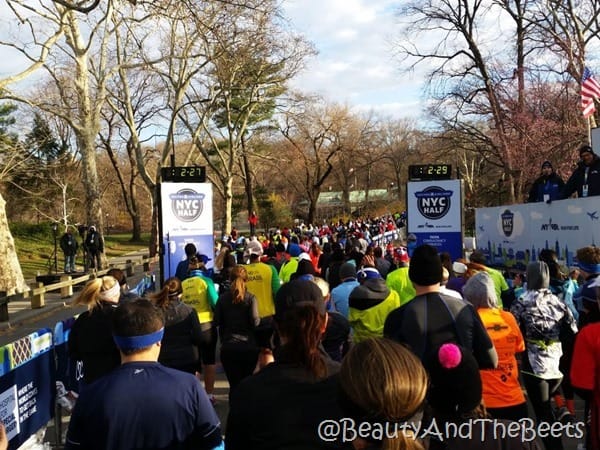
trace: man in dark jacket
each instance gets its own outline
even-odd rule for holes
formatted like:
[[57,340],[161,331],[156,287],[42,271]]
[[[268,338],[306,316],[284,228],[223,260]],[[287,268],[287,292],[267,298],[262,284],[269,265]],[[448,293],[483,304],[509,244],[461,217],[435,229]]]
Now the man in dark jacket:
[[589,145],[584,145],[579,150],[581,160],[573,173],[567,182],[561,193],[561,199],[566,199],[576,192],[578,197],[587,197],[600,195],[600,159]]
[[384,327],[384,336],[406,345],[427,365],[432,355],[442,344],[451,342],[471,350],[481,369],[495,368],[498,361],[497,353],[480,318],[472,305],[457,298],[451,297],[439,292],[442,275],[442,264],[436,249],[426,244],[416,248],[411,259],[409,270],[409,276],[415,288],[416,294],[415,298],[389,314]]
[[98,231],[97,231],[95,226],[90,226],[87,233],[84,245],[89,257],[89,268],[93,269],[102,270],[102,262],[101,258],[104,251],[104,242],[102,237]]
[[550,161],[544,161],[541,167],[541,176],[535,180],[530,190],[528,200],[529,203],[536,202],[548,202],[560,199],[560,194],[564,186],[564,182],[555,172]]
[[67,227],[66,231],[63,235],[60,240],[60,247],[64,254],[64,272],[68,274],[75,271],[75,258],[78,248],[78,243],[76,238],[73,234],[71,227]]

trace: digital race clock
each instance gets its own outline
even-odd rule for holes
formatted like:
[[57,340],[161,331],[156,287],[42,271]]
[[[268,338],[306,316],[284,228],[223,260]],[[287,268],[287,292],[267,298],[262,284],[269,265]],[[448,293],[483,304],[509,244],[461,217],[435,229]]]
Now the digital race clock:
[[187,166],[185,167],[161,167],[161,177],[163,182],[205,182],[206,178],[205,166]]
[[452,179],[452,167],[448,164],[422,164],[420,165],[410,165],[409,168],[408,181],[414,181],[439,180]]

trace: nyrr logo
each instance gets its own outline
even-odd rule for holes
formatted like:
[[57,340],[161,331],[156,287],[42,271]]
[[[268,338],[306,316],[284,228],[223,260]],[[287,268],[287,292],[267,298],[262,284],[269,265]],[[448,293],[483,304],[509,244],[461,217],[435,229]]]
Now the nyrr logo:
[[169,196],[171,200],[171,209],[176,218],[185,222],[191,222],[197,219],[201,214],[203,210],[203,201],[206,194],[198,193],[191,189],[183,189]]
[[445,190],[443,188],[436,186],[430,186],[420,192],[416,192],[418,210],[425,218],[435,220],[444,217],[450,209],[451,203],[451,199],[453,192]]
[[502,230],[506,237],[510,237],[512,235],[514,228],[514,213],[507,209],[501,214]]

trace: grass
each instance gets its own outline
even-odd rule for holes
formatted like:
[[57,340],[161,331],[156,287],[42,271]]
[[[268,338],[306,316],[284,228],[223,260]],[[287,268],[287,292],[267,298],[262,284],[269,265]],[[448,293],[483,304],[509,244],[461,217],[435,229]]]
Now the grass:
[[[47,274],[54,271],[54,239],[51,231],[37,230],[27,233],[17,230],[13,235],[21,268],[26,281],[32,279],[39,274]],[[148,249],[148,243],[130,243],[131,234],[123,234],[112,234],[107,236],[103,236],[105,243],[105,256],[109,258],[122,255],[134,251]],[[58,265],[58,271],[62,272],[64,261],[63,254],[59,246],[59,242],[60,236],[57,237]],[[79,248],[75,263],[79,266],[83,264],[81,245],[81,240],[78,236]],[[143,239],[149,241],[149,235],[144,235]]]

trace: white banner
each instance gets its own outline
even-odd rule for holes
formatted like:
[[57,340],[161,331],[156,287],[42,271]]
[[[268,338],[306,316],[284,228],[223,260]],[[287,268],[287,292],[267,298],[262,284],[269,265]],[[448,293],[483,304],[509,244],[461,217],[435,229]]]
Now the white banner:
[[[417,241],[414,245],[428,244],[438,248],[439,252],[449,252],[454,259],[462,257],[462,197],[460,180],[434,180],[430,181],[407,182],[407,191],[408,233],[412,233],[417,237]],[[409,253],[411,253],[413,246],[409,246]]]
[[489,263],[524,270],[529,261],[537,260],[539,253],[542,249],[551,249],[555,250],[561,263],[566,266],[572,266],[577,248],[598,244],[600,239],[600,197],[590,197],[586,198],[561,200],[547,204],[542,202],[476,209],[476,233],[477,247],[485,251]]
[[195,245],[198,253],[205,255],[210,259],[206,266],[211,269],[214,264],[214,248],[212,194],[212,185],[208,183],[176,183],[166,182],[161,184],[161,206],[162,240],[164,251],[162,273],[164,279],[174,276],[177,264],[186,258],[184,250],[185,245],[191,243]]

